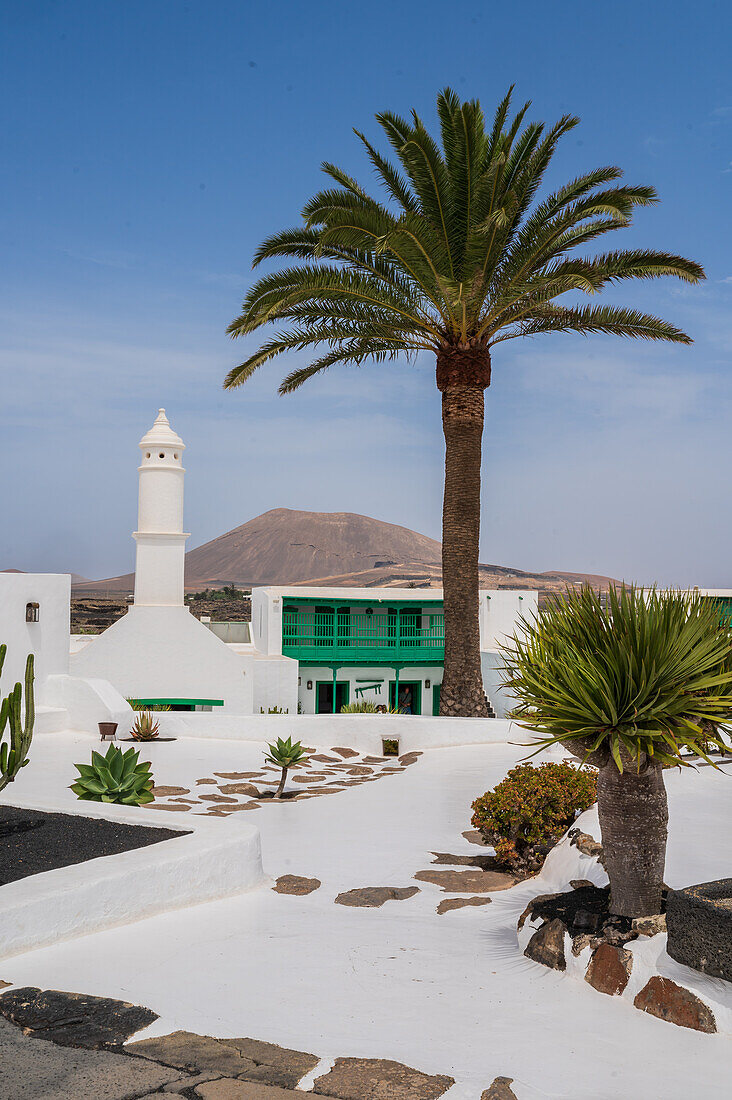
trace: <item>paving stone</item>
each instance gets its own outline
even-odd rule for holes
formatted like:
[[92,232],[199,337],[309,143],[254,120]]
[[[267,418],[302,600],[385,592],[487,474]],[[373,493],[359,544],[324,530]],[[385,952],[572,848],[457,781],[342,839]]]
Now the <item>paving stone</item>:
[[161,797],[166,797],[174,795],[182,795],[189,794],[190,790],[182,787],[166,786],[153,786],[150,791],[156,798]]
[[677,1025],[709,1033],[716,1033],[716,1022],[712,1011],[692,992],[669,979],[654,974],[634,999],[635,1007],[659,1018]]
[[383,756],[378,757],[376,756],[364,756],[361,763],[370,765],[375,764],[382,764],[387,762],[391,758]]
[[306,775],[293,776],[292,781],[295,783],[308,784],[314,782],[321,782],[327,778],[325,774],[310,774]]
[[431,854],[435,857],[432,862],[433,865],[448,865],[477,867],[484,870],[491,869],[495,863],[495,857],[490,855],[457,855],[446,853],[432,852]]
[[338,754],[342,757],[348,759],[359,755],[357,751],[350,748],[344,747],[333,747],[331,751]]
[[403,765],[408,766],[416,762],[422,754],[421,752],[413,751],[398,757],[399,763]]
[[566,970],[566,961],[564,949],[564,936],[567,928],[558,918],[545,923],[532,936],[524,952],[525,956],[548,967],[562,971]]
[[212,784],[216,785],[218,781],[214,778],[207,777],[209,778],[201,778],[196,781],[196,785]]
[[178,805],[183,805],[194,806],[199,804],[198,801],[184,798],[173,798],[169,799],[169,802]]
[[254,797],[258,797],[260,793],[259,789],[251,783],[232,783],[230,784],[220,785],[219,790],[226,795],[248,795]]
[[185,812],[191,810],[191,805],[182,805],[178,803],[162,803],[154,802],[146,805],[145,809],[150,809],[168,811]]
[[[165,1084],[181,1078],[178,1070],[107,1051],[78,1050],[27,1036],[15,1026],[0,1017],[0,1095],[3,1100],[117,1100],[154,1094]],[[167,1093],[164,1100],[172,1100],[171,1094]]]
[[237,780],[252,778],[262,774],[262,770],[255,772],[250,771],[248,772],[230,772],[224,773],[218,772],[214,772],[215,776],[226,779]]
[[373,775],[373,768],[361,765],[352,765],[347,770],[347,774],[351,776],[369,776]]
[[227,806],[225,813],[229,814],[234,812],[252,810],[258,809],[262,804],[256,801],[250,801],[246,803],[238,803],[234,805]]
[[490,1087],[482,1093],[481,1100],[517,1100],[516,1094],[510,1087],[514,1079],[500,1076],[494,1079]]
[[389,887],[369,887],[353,889],[339,894],[335,900],[336,904],[354,907],[379,907],[389,900],[405,900],[420,891],[418,887],[399,888]]
[[610,996],[621,995],[627,986],[631,973],[633,958],[631,952],[619,947],[615,947],[603,942],[594,952],[585,975],[585,980],[597,990]]
[[390,1060],[354,1058],[339,1058],[329,1073],[315,1080],[313,1092],[318,1095],[334,1097],[340,1100],[434,1100],[444,1094],[454,1083],[454,1077],[428,1075],[410,1067]]
[[11,982],[7,982],[2,980],[0,980],[0,989],[7,988],[11,986],[12,984]]
[[216,1071],[224,1076],[242,1078],[284,1088],[294,1088],[298,1081],[316,1066],[319,1059],[314,1055],[247,1038],[221,1039],[180,1031],[166,1036],[144,1040],[125,1046],[129,1052],[188,1071]]
[[203,794],[199,796],[201,801],[220,803],[237,804],[237,799],[226,795],[210,793],[212,794]]
[[416,880],[429,882],[441,887],[444,893],[464,892],[469,893],[484,893],[506,889],[514,885],[516,880],[512,875],[499,872],[476,869],[461,871],[450,870],[436,871],[429,870],[417,872],[414,876]]
[[188,1090],[197,1085],[221,1079],[221,1074],[215,1071],[209,1071],[191,1076],[187,1076],[183,1079],[183,1083],[179,1080],[163,1087],[162,1094],[166,1095],[172,1092],[174,1094],[182,1088]]
[[302,1097],[306,1095],[301,1092],[255,1082],[244,1081],[237,1079],[221,1079],[197,1087],[194,1094],[202,1100],[293,1100],[293,1097]]
[[271,889],[281,894],[286,894],[300,896],[308,895],[318,889],[321,885],[321,881],[316,878],[310,878],[294,875],[285,875],[277,878],[275,886]]
[[441,915],[452,910],[468,906],[482,906],[491,903],[492,898],[483,896],[485,897],[473,897],[445,899],[439,903],[436,909],[437,914]]
[[482,836],[479,830],[475,829],[462,831],[462,836],[471,843],[484,847],[488,846]]
[[112,999],[54,990],[42,990],[37,987],[19,987],[0,996],[0,1014],[30,1035],[64,1046],[71,1046],[94,1050],[105,1046],[122,1044],[132,1035],[156,1020],[159,1016],[148,1008]]
[[313,761],[326,763],[338,763],[342,762],[335,757],[325,754],[316,754],[309,757],[309,761]]

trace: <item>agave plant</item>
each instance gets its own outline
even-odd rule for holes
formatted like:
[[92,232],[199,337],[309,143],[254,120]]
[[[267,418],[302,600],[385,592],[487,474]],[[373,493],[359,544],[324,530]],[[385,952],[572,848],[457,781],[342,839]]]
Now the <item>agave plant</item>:
[[129,805],[143,805],[155,800],[151,790],[153,786],[150,762],[139,762],[139,752],[133,748],[123,751],[111,743],[105,756],[93,750],[90,765],[74,764],[80,776],[70,787],[79,799]]
[[377,705],[371,701],[367,700],[362,700],[356,702],[345,704],[340,708],[340,713],[348,714],[349,713],[377,713]]
[[265,755],[265,761],[281,768],[281,779],[274,796],[277,800],[283,796],[288,769],[294,765],[302,762],[307,759],[307,753],[299,741],[294,743],[289,736],[287,740],[278,737],[276,742],[268,745],[268,751]]
[[576,757],[598,767],[597,795],[605,865],[610,880],[612,913],[632,917],[658,913],[661,905],[668,813],[663,767],[689,765],[681,750],[688,750],[710,762],[708,746],[725,747],[721,728],[732,720],[732,630],[712,601],[685,592],[658,592],[623,586],[609,591],[606,605],[589,586],[550,601],[542,615],[533,621],[523,620],[515,637],[502,649],[505,663],[504,686],[519,700],[511,716],[540,735],[537,750],[560,743]]
[[152,713],[148,711],[141,711],[137,715],[130,731],[130,734],[133,740],[141,742],[154,740],[159,734],[159,721],[155,720]]

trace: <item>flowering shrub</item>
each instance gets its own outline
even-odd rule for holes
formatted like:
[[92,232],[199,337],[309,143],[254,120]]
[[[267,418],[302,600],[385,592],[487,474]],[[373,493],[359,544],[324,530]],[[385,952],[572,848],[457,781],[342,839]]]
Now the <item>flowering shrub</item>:
[[531,872],[539,869],[548,851],[572,824],[577,813],[590,807],[596,800],[596,781],[594,772],[567,763],[545,763],[537,767],[527,763],[514,767],[495,789],[474,800],[472,823],[480,832],[486,842],[494,847],[498,861],[516,870]]

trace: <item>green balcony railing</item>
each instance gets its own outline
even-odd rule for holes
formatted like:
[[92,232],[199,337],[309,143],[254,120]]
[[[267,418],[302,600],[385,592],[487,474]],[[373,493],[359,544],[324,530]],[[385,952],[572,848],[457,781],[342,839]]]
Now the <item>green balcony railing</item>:
[[361,664],[375,661],[385,663],[391,662],[441,663],[444,656],[444,617],[442,612],[416,615],[403,609],[380,613],[338,610],[310,611],[295,611],[284,609],[283,614],[283,654],[311,663],[321,661]]

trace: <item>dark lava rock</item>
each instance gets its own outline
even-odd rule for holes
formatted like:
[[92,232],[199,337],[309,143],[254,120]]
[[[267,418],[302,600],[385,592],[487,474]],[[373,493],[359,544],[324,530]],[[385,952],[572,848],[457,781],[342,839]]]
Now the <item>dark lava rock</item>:
[[308,895],[318,889],[321,885],[321,881],[316,878],[310,878],[294,875],[285,875],[277,878],[275,886],[271,889],[281,894],[286,894],[300,896]]
[[159,1016],[147,1008],[111,999],[53,990],[43,991],[36,987],[22,987],[0,995],[0,1013],[30,1036],[51,1041],[62,1046],[96,1049],[118,1046],[127,1041],[131,1035],[155,1021]]
[[357,1058],[338,1058],[330,1072],[315,1081],[313,1093],[345,1100],[435,1100],[443,1095],[454,1083],[454,1077],[428,1075],[405,1065],[390,1060]]
[[548,967],[562,971],[566,970],[566,961],[564,949],[564,936],[567,929],[560,919],[554,919],[543,924],[532,936],[524,952],[525,956]]
[[732,982],[732,879],[725,879],[688,887],[682,890],[669,892],[666,913],[668,937],[667,951],[672,958],[698,971]]
[[589,856],[601,857],[603,849],[601,844],[588,834],[583,832],[577,828],[569,830],[568,834],[571,844],[577,847],[580,852]]
[[666,1021],[685,1027],[708,1033],[716,1033],[716,1022],[712,1011],[693,993],[669,979],[654,975],[633,1000],[635,1007]]
[[336,904],[354,907],[379,907],[389,900],[406,900],[420,891],[418,887],[401,888],[387,887],[370,887],[355,889],[341,893],[335,899]]
[[622,994],[627,985],[632,969],[632,955],[629,951],[603,943],[594,951],[584,979],[596,989],[601,992],[612,996]]
[[609,915],[609,887],[601,888],[591,885],[551,895],[541,895],[530,902],[519,921],[519,930],[527,916],[538,917],[546,921],[561,920],[573,938],[590,933],[600,935],[614,945],[619,946],[628,941],[637,938],[637,932],[633,930],[632,919]]

